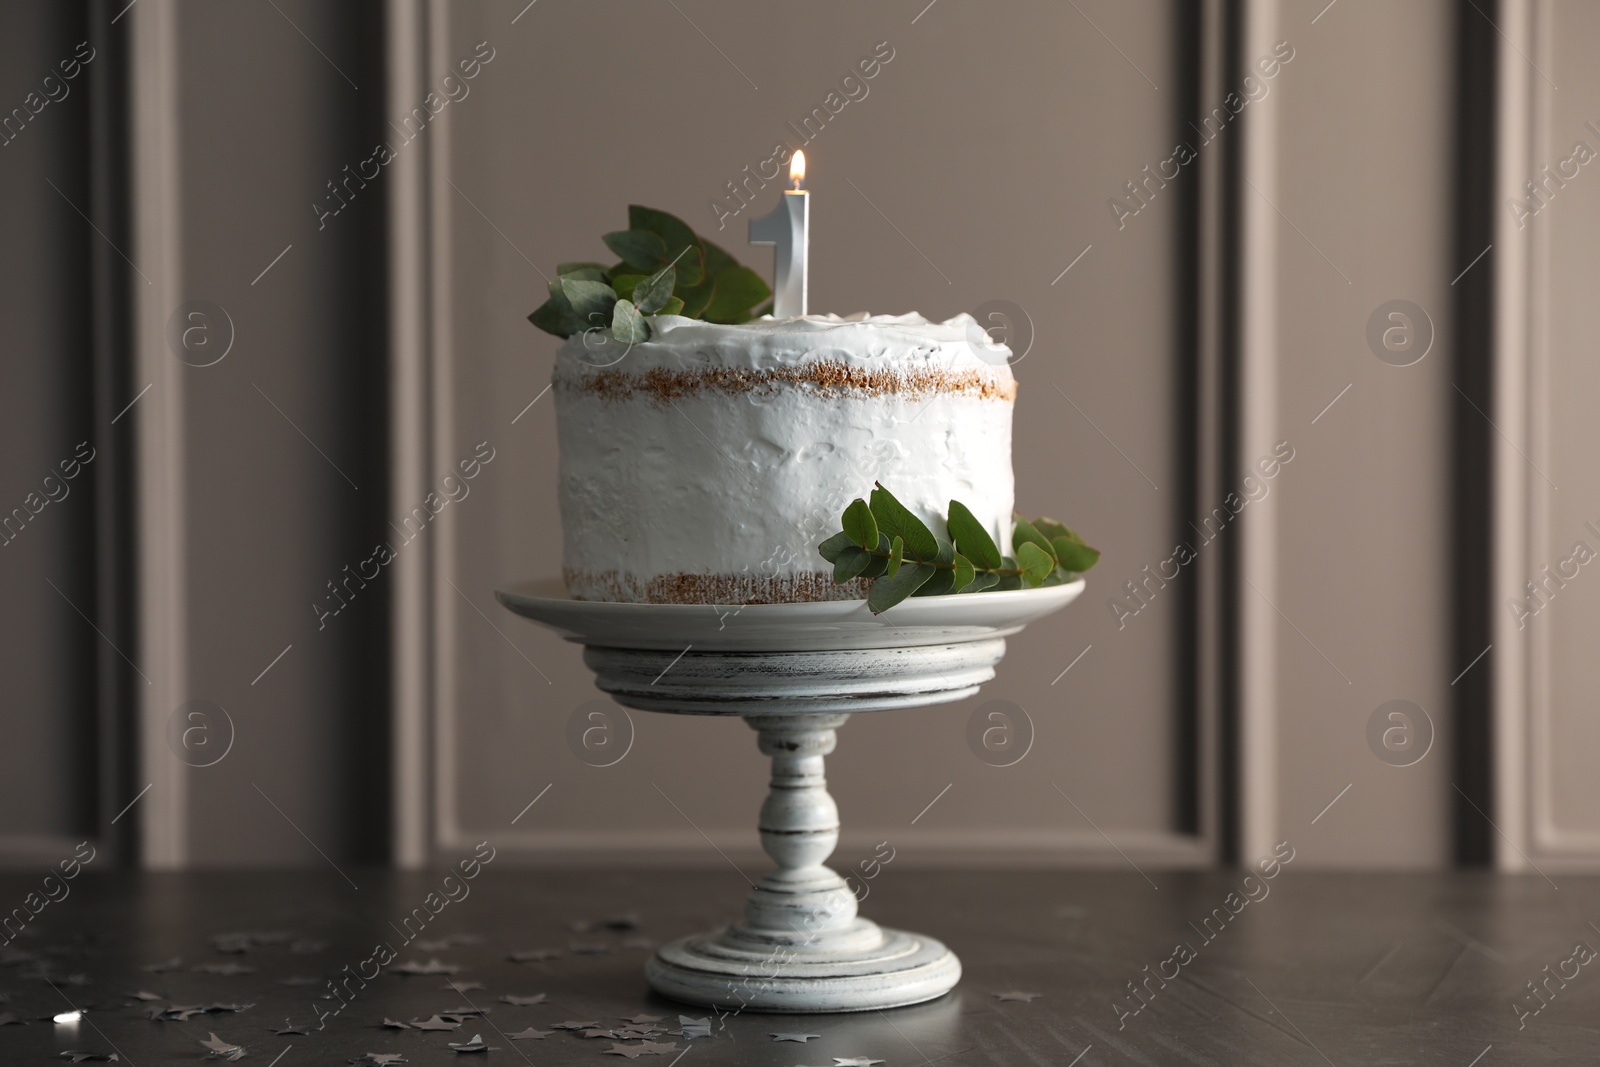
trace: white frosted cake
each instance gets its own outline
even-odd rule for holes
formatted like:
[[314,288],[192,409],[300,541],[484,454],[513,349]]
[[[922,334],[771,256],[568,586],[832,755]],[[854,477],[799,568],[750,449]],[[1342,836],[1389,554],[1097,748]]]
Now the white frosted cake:
[[559,497],[564,533],[564,575],[571,596],[590,600],[663,603],[745,604],[865,597],[864,580],[836,586],[816,546],[840,528],[840,515],[852,498],[868,496],[876,480],[943,536],[943,517],[953,499],[966,504],[999,544],[1009,544],[1013,517],[1012,412],[1016,389],[1005,346],[992,343],[968,314],[938,324],[910,316],[821,316],[721,325],[666,314],[652,319],[652,339],[624,351],[615,341],[595,351],[575,335],[558,352],[553,379],[560,450]]

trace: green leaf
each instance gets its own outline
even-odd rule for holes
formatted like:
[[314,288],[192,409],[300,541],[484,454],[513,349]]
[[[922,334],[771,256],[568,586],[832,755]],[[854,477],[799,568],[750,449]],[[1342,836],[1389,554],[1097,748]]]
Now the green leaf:
[[866,501],[857,497],[844,511],[842,519],[843,530],[858,545],[864,549],[873,549],[878,545],[879,535],[877,524]]
[[675,296],[669,298],[667,302],[656,314],[663,315],[677,315],[681,314],[684,306],[684,302]]
[[907,509],[886,489],[877,483],[870,496],[870,507],[881,531],[892,537],[902,537],[909,558],[919,561],[934,561],[938,555],[938,543],[932,531],[915,515]]
[[[629,205],[629,230],[644,230],[654,233],[664,241],[666,248],[663,261],[676,261],[680,282],[692,286],[698,284],[707,277],[704,267],[704,255],[698,238],[690,227],[680,219],[668,213],[636,205]],[[693,250],[680,260],[676,259],[686,246]]]
[[650,327],[633,303],[627,300],[617,300],[614,306],[612,325],[612,333],[617,340],[626,343],[637,343],[647,341],[650,336]]
[[942,595],[952,592],[954,575],[951,569],[935,568],[935,574],[912,595],[919,596],[933,596]]
[[844,548],[834,566],[833,579],[836,584],[843,584],[861,575],[872,561],[873,557],[865,550],[854,545],[849,545]]
[[1053,566],[1055,561],[1053,546],[1030,522],[1018,514],[1015,518],[1015,524],[1013,538],[1013,550],[1018,552],[1018,558],[1021,559],[1020,549],[1024,543],[1032,543],[1051,559]]
[[859,577],[870,579],[874,579],[882,576],[886,573],[888,560],[884,555],[869,554],[871,560],[867,568]]
[[602,239],[609,249],[632,267],[648,272],[657,268],[669,260],[666,241],[659,235],[646,229],[631,229],[604,234]]
[[989,533],[966,506],[957,501],[951,500],[949,508],[947,526],[958,550],[974,562],[977,567],[992,570],[1001,566],[1001,553]]
[[1000,575],[992,588],[996,591],[1010,591],[1022,589],[1022,582],[1020,577],[1016,575]]
[[849,547],[852,543],[849,537],[841,531],[833,535],[818,545],[818,551],[825,560],[830,563],[836,563],[845,547]]
[[614,277],[611,281],[611,286],[619,298],[633,300],[636,287],[648,279],[648,275],[638,274],[624,274]]
[[963,555],[956,554],[953,561],[951,592],[960,592],[972,584],[976,577],[976,571],[972,562]]
[[563,292],[578,317],[586,323],[592,322],[591,315],[600,314],[609,317],[618,298],[610,286],[602,282],[570,279],[562,277],[559,281]]
[[1035,518],[1032,524],[1041,534],[1052,541],[1058,537],[1066,537],[1077,539],[1075,534],[1057,520],[1046,518]]
[[749,320],[752,307],[772,296],[770,288],[762,278],[749,268],[737,265],[712,276],[715,283],[715,295],[703,313],[706,320],[716,323],[739,324]]
[[1024,541],[1017,548],[1018,563],[1021,569],[1023,582],[1030,587],[1038,587],[1055,567],[1057,563],[1051,555],[1032,541]]
[[718,277],[728,270],[734,269],[740,266],[737,260],[723,249],[704,237],[697,237],[703,252],[706,272],[711,277]]
[[576,281],[582,280],[586,281],[605,282],[605,268],[597,264],[567,264],[573,269],[558,271],[557,284],[561,278],[569,278]]
[[1083,543],[1075,538],[1057,537],[1053,542],[1056,557],[1062,567],[1069,572],[1083,573],[1093,568],[1100,558],[1099,551]]
[[687,284],[680,270],[674,294],[684,301],[685,308],[682,314],[694,318],[699,318],[714,297],[716,284],[714,279],[708,278],[693,284]]
[[868,607],[875,614],[882,613],[912,595],[935,574],[936,568],[929,564],[912,564],[901,568],[897,574],[875,579],[868,594]]
[[675,268],[668,266],[636,286],[631,298],[643,314],[655,314],[673,298],[672,292],[676,282]]
[[1001,576],[993,571],[978,572],[971,583],[958,591],[962,593],[972,593],[984,591],[997,585],[1001,580]]
[[564,293],[558,293],[551,296],[538,308],[527,317],[538,328],[548,333],[564,338],[583,331],[584,323],[577,316]]
[[903,558],[903,539],[896,535],[892,540],[886,568],[886,572],[889,577],[894,577],[900,569]]

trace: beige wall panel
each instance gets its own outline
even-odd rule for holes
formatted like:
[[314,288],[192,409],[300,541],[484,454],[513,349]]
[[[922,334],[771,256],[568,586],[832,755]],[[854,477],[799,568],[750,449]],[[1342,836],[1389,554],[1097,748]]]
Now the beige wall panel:
[[[1278,480],[1279,566],[1279,836],[1295,842],[1308,865],[1438,866],[1450,858],[1451,751],[1450,682],[1465,665],[1448,661],[1449,429],[1453,406],[1467,403],[1451,385],[1450,282],[1465,265],[1452,260],[1452,6],[1445,3],[1383,3],[1346,0],[1317,15],[1321,5],[1284,4],[1280,30],[1297,54],[1280,80],[1278,133],[1280,437],[1293,443],[1297,457]],[[1428,312],[1435,333],[1431,351],[1416,365],[1397,368],[1377,359],[1365,340],[1368,318],[1381,304],[1408,299]],[[1431,717],[1436,741],[1421,762],[1398,768],[1376,757],[1365,737],[1369,716],[1390,699],[1413,701]],[[1349,784],[1350,790],[1313,825],[1311,821]]]
[[[771,259],[744,244],[745,213],[720,233],[706,203],[747,163],[754,164],[880,40],[895,49],[863,100],[851,104],[811,143],[813,309],[951,315],[1001,297],[1028,309],[1038,340],[1020,364],[1016,444],[1020,508],[1072,521],[1107,552],[1079,604],[1014,640],[999,677],[978,699],[950,707],[860,717],[845,728],[829,774],[847,826],[840,862],[867,843],[891,838],[908,858],[995,854],[1061,859],[1069,847],[1122,862],[1051,786],[1058,783],[1100,827],[1136,855],[1173,846],[1191,801],[1180,787],[1179,585],[1121,630],[1105,603],[1115,587],[1171,553],[1180,514],[1177,306],[1181,185],[1168,190],[1119,232],[1106,201],[1141,169],[1170,155],[1179,99],[1174,8],[1161,4],[999,5],[854,5],[554,4],[452,4],[451,57],[486,39],[496,56],[448,118],[451,244],[437,262],[452,272],[448,461],[489,439],[499,455],[455,514],[441,615],[457,669],[441,710],[441,836],[492,834],[537,845],[657,852],[720,864],[696,828],[726,847],[749,848],[767,769],[742,723],[632,715],[638,738],[625,761],[605,770],[581,765],[563,739],[572,710],[598,696],[575,648],[504,613],[490,595],[497,582],[559,571],[553,408],[545,389],[556,341],[525,323],[556,261],[602,255],[599,234],[623,226],[629,201],[672,209],[767,274]],[[965,722],[977,704],[998,698],[1024,706],[1038,730],[1034,751],[1016,767],[997,771],[966,750]],[[549,783],[552,790],[512,828],[511,819]],[[911,820],[948,785],[951,789],[914,827]],[[619,19],[643,24],[627,35],[608,32]]]

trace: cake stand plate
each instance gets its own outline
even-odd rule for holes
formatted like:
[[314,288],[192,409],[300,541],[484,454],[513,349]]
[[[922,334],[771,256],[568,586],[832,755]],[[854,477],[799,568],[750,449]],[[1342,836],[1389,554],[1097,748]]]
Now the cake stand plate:
[[792,1013],[863,1011],[908,1005],[939,997],[955,985],[962,971],[957,957],[936,939],[879,926],[857,915],[856,898],[843,878],[824,865],[839,839],[838,809],[826,789],[824,762],[849,714],[946,703],[975,694],[1005,653],[1005,637],[1074,600],[1085,586],[1082,581],[1047,588],[908,599],[881,616],[872,616],[863,600],[725,607],[584,602],[565,597],[558,583],[523,583],[496,592],[504,606],[585,645],[584,660],[596,673],[598,686],[626,706],[663,713],[739,715],[757,732],[760,751],[772,760],[772,782],[758,822],[763,848],[778,866],[750,890],[742,921],[721,931],[684,938],[662,947],[644,968],[649,985],[665,996],[701,1006]]

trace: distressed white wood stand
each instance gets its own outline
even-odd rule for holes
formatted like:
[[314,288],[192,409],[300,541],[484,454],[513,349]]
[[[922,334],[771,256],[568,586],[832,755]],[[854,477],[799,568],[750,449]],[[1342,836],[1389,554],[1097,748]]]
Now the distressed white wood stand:
[[777,865],[747,896],[743,920],[721,931],[691,936],[663,946],[644,968],[650,985],[665,996],[697,1005],[768,1012],[801,1013],[861,1011],[916,1004],[947,993],[962,975],[957,956],[932,937],[881,927],[857,914],[857,901],[843,878],[824,864],[839,841],[839,812],[825,785],[824,757],[835,749],[837,731],[852,713],[910,708],[960,700],[975,694],[1006,652],[1004,637],[1076,598],[1082,582],[1048,589],[924,598],[906,602],[883,618],[872,617],[861,602],[748,606],[733,612],[679,605],[587,604],[549,595],[545,586],[514,587],[497,594],[506,606],[585,643],[584,661],[596,673],[597,686],[626,707],[666,713],[741,716],[757,733],[758,748],[772,760],[772,781],[758,821],[763,848]]

